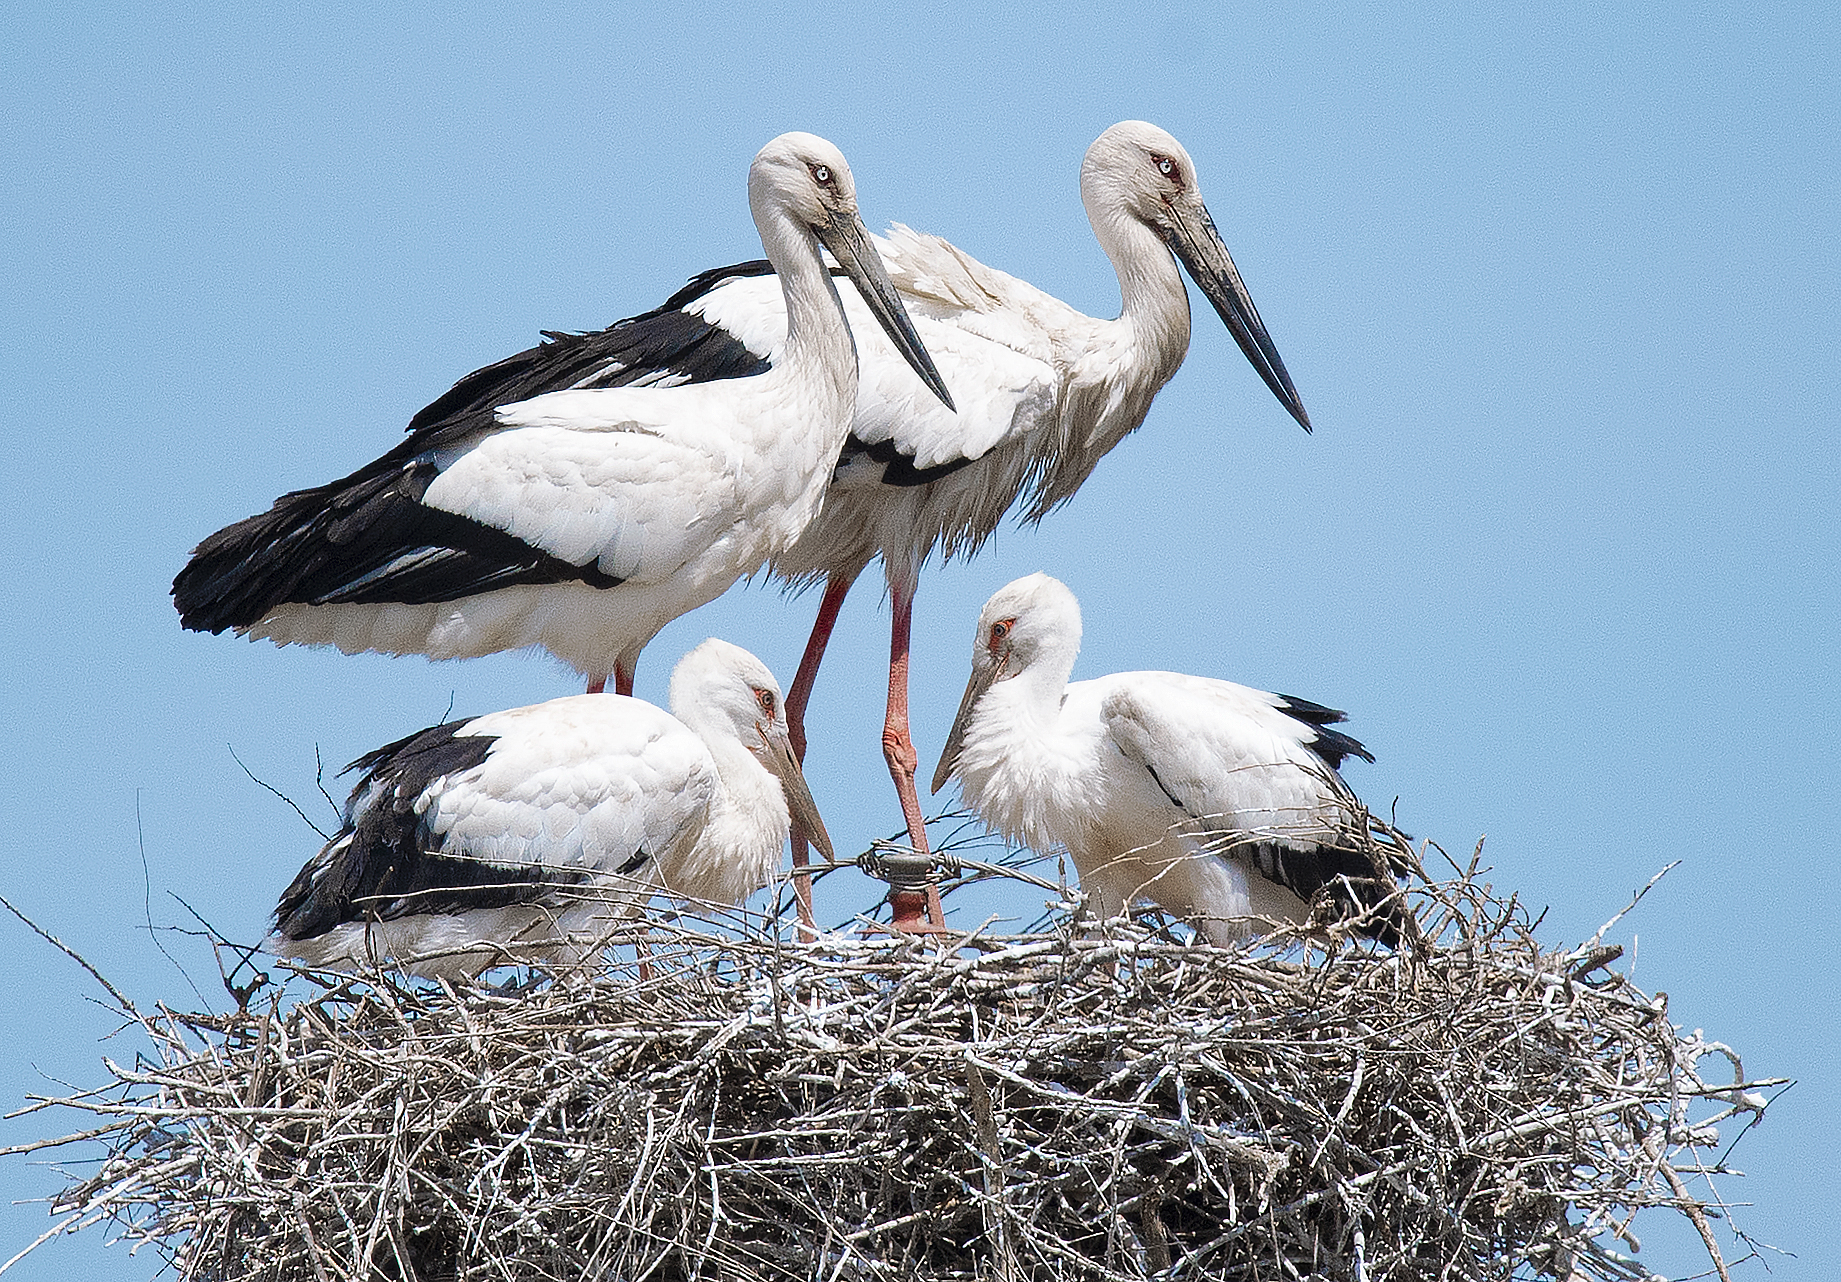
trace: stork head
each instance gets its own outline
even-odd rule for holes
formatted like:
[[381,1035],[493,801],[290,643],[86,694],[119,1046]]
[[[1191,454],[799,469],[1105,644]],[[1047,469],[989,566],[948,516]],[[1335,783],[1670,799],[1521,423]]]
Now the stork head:
[[749,187],[750,204],[758,216],[767,207],[785,210],[814,230],[835,221],[859,218],[853,175],[841,151],[826,139],[805,132],[789,132],[772,139],[758,152],[750,168]]
[[807,841],[829,859],[834,857],[831,843],[792,747],[780,687],[767,666],[749,651],[712,637],[685,655],[674,668],[669,689],[672,713],[707,740],[716,735],[731,738],[748,750],[781,784],[791,820]]
[[1088,149],[1081,170],[1082,198],[1096,231],[1118,261],[1106,228],[1123,215],[1153,230],[1197,283],[1267,386],[1305,430],[1311,430],[1308,415],[1201,196],[1193,162],[1181,144],[1167,132],[1145,121],[1124,121],[1106,130]]
[[789,267],[775,258],[769,229],[786,216],[815,236],[850,277],[893,344],[924,383],[951,410],[954,406],[945,384],[921,342],[860,217],[853,176],[841,151],[829,141],[809,133],[791,132],[776,137],[758,152],[749,171],[750,206],[777,271]]
[[1166,207],[1180,202],[1193,210],[1205,211],[1191,158],[1180,142],[1163,129],[1143,121],[1123,121],[1105,130],[1090,146],[1082,162],[1081,179],[1083,199],[1091,211],[1096,204],[1106,209],[1119,209],[1138,220],[1155,226],[1168,218]]
[[994,684],[1034,672],[1056,686],[1064,686],[1079,650],[1082,627],[1078,600],[1061,581],[1039,572],[1014,581],[993,594],[981,610],[974,636],[971,675],[930,786],[936,794],[950,777],[979,702]]

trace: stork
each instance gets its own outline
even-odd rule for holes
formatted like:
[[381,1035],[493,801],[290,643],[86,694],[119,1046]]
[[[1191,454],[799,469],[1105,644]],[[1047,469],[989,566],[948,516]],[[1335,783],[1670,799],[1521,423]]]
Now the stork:
[[[1089,148],[1081,169],[1081,194],[1098,240],[1118,271],[1123,307],[1116,320],[1093,319],[1021,280],[983,265],[945,240],[897,225],[877,244],[930,352],[946,372],[959,406],[948,414],[909,371],[895,348],[867,330],[864,299],[842,291],[860,347],[861,376],[855,417],[821,513],[792,547],[774,556],[774,571],[795,585],[826,582],[817,620],[788,698],[794,744],[804,753],[804,714],[831,631],[851,586],[872,559],[882,558],[893,614],[884,751],[914,847],[927,849],[907,713],[909,637],[920,568],[937,547],[946,558],[973,554],[1013,506],[1031,523],[1072,497],[1103,455],[1141,423],[1156,392],[1173,376],[1186,354],[1190,330],[1188,297],[1176,262],[1187,268],[1265,383],[1306,430],[1311,426],[1294,387],[1200,195],[1194,164],[1180,143],[1157,126],[1129,120],[1107,129]],[[704,271],[657,309],[589,334],[549,334],[547,342],[472,374],[417,417],[427,427],[511,399],[556,389],[753,376],[783,358],[786,315],[766,261]]]
[[174,581],[173,596],[185,627],[304,644],[451,659],[538,645],[580,670],[598,692],[611,674],[619,694],[630,694],[638,653],[667,622],[714,598],[787,548],[816,513],[857,402],[857,357],[835,284],[819,253],[823,243],[930,394],[951,403],[861,222],[852,175],[838,148],[810,134],[788,133],[769,142],[752,161],[749,203],[789,319],[781,359],[755,376],[690,386],[576,387],[503,398],[428,423],[419,417],[400,446],[339,482],[285,495],[272,508],[207,537]]
[[793,820],[829,858],[830,842],[793,752],[779,686],[759,658],[727,642],[711,638],[687,654],[672,672],[669,715],[644,700],[586,693],[436,726],[370,752],[346,769],[363,771],[349,798],[342,828],[300,872],[279,900],[269,950],[316,967],[354,968],[392,959],[413,975],[461,977],[507,961],[579,962],[593,953],[612,918],[633,915],[654,892],[715,904],[735,904],[773,880]]
[[1336,770],[1349,755],[1374,760],[1359,742],[1335,729],[1345,714],[1320,705],[1219,680],[1169,672],[1137,671],[1068,683],[1082,636],[1079,603],[1063,583],[1039,572],[1003,586],[982,608],[974,636],[972,673],[931,785],[936,794],[955,773],[964,798],[993,829],[1040,852],[1065,847],[1098,918],[1111,919],[1142,898],[1191,921],[1215,944],[1229,944],[1283,923],[1305,924],[1319,896],[1338,901],[1360,931],[1392,944],[1408,929],[1391,897],[1393,875],[1366,851],[1365,813]]

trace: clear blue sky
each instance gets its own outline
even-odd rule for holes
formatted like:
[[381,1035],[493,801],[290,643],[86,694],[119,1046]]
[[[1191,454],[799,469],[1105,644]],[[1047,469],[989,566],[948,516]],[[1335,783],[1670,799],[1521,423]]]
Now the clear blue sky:
[[[1079,675],[1157,666],[1225,676],[1344,707],[1380,764],[1351,766],[1350,782],[1414,833],[1465,851],[1484,833],[1497,884],[1551,907],[1543,932],[1555,945],[1586,936],[1665,862],[1684,861],[1617,934],[1676,1019],[1740,1048],[1751,1071],[1801,1079],[1738,1151],[1745,1226],[1801,1257],[1773,1265],[1784,1279],[1841,1275],[1827,1167],[1841,1143],[1832,890],[1837,633],[1838,23],[1833,4],[1507,6],[1507,17],[1456,6],[1069,7],[678,6],[663,20],[578,5],[252,7],[15,3],[0,18],[0,384],[6,389],[4,806],[11,818],[0,888],[142,999],[197,1000],[144,927],[182,920],[175,893],[232,936],[256,938],[278,891],[319,840],[231,758],[298,798],[313,798],[316,754],[332,764],[441,718],[533,702],[576,688],[556,663],[529,655],[445,665],[298,651],[181,633],[165,592],[193,542],[289,489],[334,478],[390,447],[410,415],[461,375],[556,328],[594,327],[654,305],[695,270],[757,254],[742,183],[758,145],[792,127],[828,135],[852,160],[869,223],[905,220],[1097,313],[1117,309],[1116,286],[1076,198],[1079,156],[1106,124],[1141,116],[1185,141],[1211,206],[1319,429],[1308,438],[1280,411],[1203,304],[1187,366],[1069,509],[923,581],[916,624],[915,733],[929,768],[958,698],[977,606],[1000,583],[1045,568],[1081,595],[1088,629]],[[867,589],[847,609],[813,713],[813,788],[842,850],[898,826],[876,743],[887,614]],[[59,1079],[94,1084],[112,1025],[72,965],[0,919],[0,1104]],[[647,652],[638,693],[661,701],[670,664],[703,635],[725,635],[790,675],[814,604],[755,586],[670,627]],[[50,1246],[19,1277],[145,1278],[153,1265],[91,1239]],[[1652,1218],[1646,1260],[1667,1274],[1694,1266],[1690,1236]],[[41,1207],[0,1208],[0,1260],[44,1226]],[[51,1176],[0,1162],[0,1201],[42,1194]]]

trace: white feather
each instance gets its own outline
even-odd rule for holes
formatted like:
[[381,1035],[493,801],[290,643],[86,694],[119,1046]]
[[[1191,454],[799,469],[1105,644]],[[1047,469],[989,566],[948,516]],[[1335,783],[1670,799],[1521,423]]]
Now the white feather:
[[[392,958],[416,975],[468,975],[508,958],[579,962],[590,954],[612,919],[631,914],[656,890],[687,901],[734,904],[773,880],[789,829],[789,808],[781,782],[756,755],[787,732],[777,684],[760,660],[732,645],[711,639],[687,655],[673,674],[671,714],[638,699],[604,694],[572,696],[473,718],[454,737],[492,739],[480,763],[434,777],[411,802],[435,854],[515,869],[536,866],[589,873],[584,886],[535,903],[460,911],[408,911],[379,919],[363,904],[352,905],[350,919],[307,938],[290,938],[284,919],[268,942],[270,950],[318,966],[347,968]],[[390,800],[385,763],[379,781],[353,799],[343,831],[302,871],[319,883],[347,858],[368,811]],[[761,692],[771,692],[776,712],[762,730]]]
[[[1304,921],[1307,905],[1293,890],[1264,876],[1243,855],[1250,842],[1307,851],[1350,833],[1358,822],[1354,799],[1331,767],[1309,747],[1317,729],[1282,712],[1280,697],[1225,681],[1167,672],[1139,671],[1068,683],[1081,636],[1078,603],[1060,582],[1037,573],[999,589],[980,614],[968,700],[986,688],[962,713],[936,781],[950,768],[960,778],[963,797],[995,831],[1043,852],[1065,847],[1098,916],[1111,918],[1141,899],[1193,920],[1216,942],[1232,942],[1273,923]],[[991,635],[998,624],[1008,628],[1001,642]]]

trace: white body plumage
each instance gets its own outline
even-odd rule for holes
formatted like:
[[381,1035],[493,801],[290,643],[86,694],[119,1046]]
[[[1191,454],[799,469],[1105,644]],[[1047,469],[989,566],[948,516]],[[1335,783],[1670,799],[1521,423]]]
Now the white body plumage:
[[360,759],[366,772],[348,803],[344,828],[303,870],[282,898],[270,950],[318,966],[351,967],[391,958],[416,975],[466,975],[506,959],[580,961],[614,918],[633,914],[655,892],[720,906],[739,902],[773,880],[794,814],[810,839],[829,845],[788,742],[778,685],[758,658],[714,638],[688,653],[673,672],[671,715],[643,701],[616,695],[577,695],[433,728]]
[[285,496],[271,510],[205,539],[173,586],[184,624],[216,632],[228,627],[277,641],[455,658],[535,645],[549,650],[599,683],[612,674],[626,693],[639,652],[666,622],[710,600],[787,548],[815,515],[851,421],[857,390],[856,351],[819,244],[830,250],[932,395],[946,396],[862,227],[849,168],[835,146],[810,134],[786,134],[764,146],[749,170],[749,200],[789,323],[780,360],[755,376],[684,386],[580,387],[496,400],[429,424],[418,420],[404,445],[341,482]]
[[570,564],[592,565],[619,585],[601,588],[584,581],[516,584],[446,602],[285,603],[248,628],[247,635],[288,644],[330,644],[345,652],[421,653],[436,659],[464,658],[531,646],[539,646],[594,679],[634,670],[641,648],[671,620],[715,598],[794,540],[818,511],[829,465],[848,423],[849,380],[773,377],[777,370],[756,379],[673,388],[628,388],[554,393],[498,410],[500,429],[459,451],[427,488],[421,502],[501,530]]
[[[1081,172],[1081,193],[1096,236],[1118,272],[1123,306],[1115,319],[1092,318],[1017,277],[981,263],[942,238],[897,225],[875,243],[930,355],[955,394],[956,414],[940,406],[873,325],[856,290],[840,291],[860,347],[860,381],[851,437],[902,459],[901,481],[886,484],[887,459],[847,450],[817,520],[772,563],[777,574],[798,582],[821,576],[855,577],[876,555],[883,558],[892,586],[911,590],[920,567],[936,547],[947,557],[972,554],[1021,498],[1032,521],[1073,496],[1104,454],[1140,425],[1154,397],[1182,364],[1191,335],[1189,299],[1172,249],[1178,252],[1273,391],[1299,421],[1309,427],[1301,403],[1199,195],[1192,160],[1173,136],[1146,122],[1126,121],[1107,129],[1089,148]],[[780,292],[768,277],[726,279],[686,304],[685,310],[719,328],[763,358],[778,360],[786,328]],[[953,468],[918,484],[913,474]]]
[[[973,554],[1014,506],[1031,522],[1072,497],[1105,454],[1142,422],[1154,397],[1181,365],[1190,339],[1190,305],[1177,260],[1188,270],[1269,388],[1307,431],[1309,418],[1197,189],[1193,162],[1172,135],[1146,122],[1126,121],[1107,129],[1089,148],[1081,169],[1081,194],[1096,236],[1117,271],[1123,308],[1115,320],[1091,318],[1022,280],[986,266],[943,239],[896,225],[877,246],[927,345],[956,393],[958,413],[945,414],[885,344],[862,328],[852,290],[842,292],[862,341],[856,417],[822,510],[791,547],[773,556],[774,573],[795,585],[826,580],[826,595],[792,691],[794,735],[802,742],[804,707],[843,597],[872,558],[883,560],[892,607],[889,701],[882,743],[915,849],[926,849],[925,827],[914,785],[915,758],[907,717],[907,662],[912,606],[921,567],[937,549],[946,557]],[[784,323],[770,282],[739,270],[703,277],[674,300],[688,314],[760,359],[776,359]],[[645,320],[667,325],[670,305]]]
[[992,828],[1039,851],[1065,847],[1099,918],[1114,916],[1143,899],[1194,922],[1216,943],[1230,943],[1281,923],[1302,923],[1314,892],[1339,877],[1371,884],[1375,872],[1356,841],[1363,823],[1358,804],[1335,771],[1342,757],[1365,749],[1327,726],[1342,716],[1327,708],[1227,682],[1170,672],[1127,672],[1069,684],[1080,641],[1079,605],[1062,583],[1037,573],[999,589],[980,614],[971,680],[934,780],[935,791],[956,773],[965,799]]

